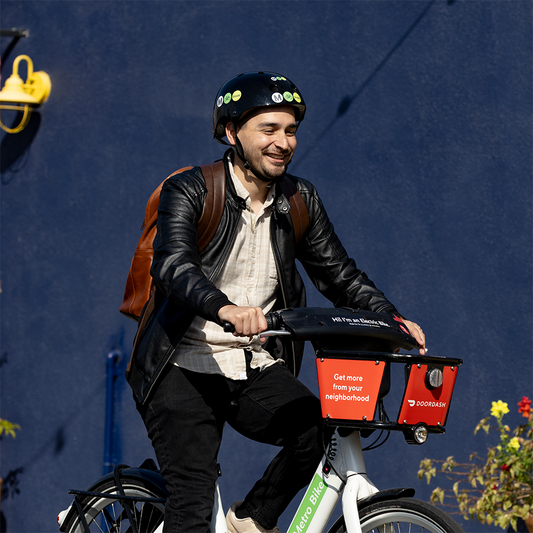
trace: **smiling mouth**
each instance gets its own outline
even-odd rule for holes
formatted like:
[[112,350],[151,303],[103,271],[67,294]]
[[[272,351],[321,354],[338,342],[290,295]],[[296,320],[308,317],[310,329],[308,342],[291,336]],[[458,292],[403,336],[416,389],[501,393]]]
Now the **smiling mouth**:
[[289,154],[279,154],[265,153],[267,154],[263,154],[271,160],[271,161],[285,164],[287,159],[289,158]]

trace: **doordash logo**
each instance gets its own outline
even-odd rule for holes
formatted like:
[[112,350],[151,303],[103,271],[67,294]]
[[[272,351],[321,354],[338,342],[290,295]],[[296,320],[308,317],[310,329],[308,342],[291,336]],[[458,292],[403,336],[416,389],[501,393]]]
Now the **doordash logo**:
[[418,407],[424,407],[441,408],[445,408],[447,404],[447,402],[437,401],[425,401],[421,400],[419,401],[407,399],[408,402],[410,407],[414,407],[415,405]]

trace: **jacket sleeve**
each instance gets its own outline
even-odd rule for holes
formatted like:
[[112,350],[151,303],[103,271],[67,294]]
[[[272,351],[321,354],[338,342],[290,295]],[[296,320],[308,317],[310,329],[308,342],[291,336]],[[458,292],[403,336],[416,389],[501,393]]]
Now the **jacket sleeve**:
[[307,182],[300,180],[303,185],[300,190],[309,211],[309,228],[304,238],[298,245],[297,256],[312,281],[319,291],[337,307],[349,307],[377,312],[387,312],[400,315],[395,307],[375,285],[362,270],[358,269],[354,260],[350,258],[337,236],[315,188]]
[[233,303],[203,274],[198,244],[197,224],[202,212],[206,191],[199,167],[166,181],[161,191],[157,222],[157,233],[154,242],[154,257],[151,269],[152,276],[158,288],[168,299],[187,312],[191,312],[204,318],[219,323],[218,311],[221,307]]

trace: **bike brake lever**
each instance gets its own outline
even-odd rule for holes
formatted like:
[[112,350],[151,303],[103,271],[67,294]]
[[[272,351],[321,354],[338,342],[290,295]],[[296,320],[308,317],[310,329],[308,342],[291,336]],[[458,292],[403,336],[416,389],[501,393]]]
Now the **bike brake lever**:
[[260,337],[285,336],[289,336],[293,334],[289,331],[285,330],[267,330],[259,334]]
[[[278,330],[267,330],[259,334],[260,337],[285,336],[291,336],[291,332],[281,329]],[[231,333],[235,332],[235,327],[230,322],[224,322],[223,326],[224,332]]]

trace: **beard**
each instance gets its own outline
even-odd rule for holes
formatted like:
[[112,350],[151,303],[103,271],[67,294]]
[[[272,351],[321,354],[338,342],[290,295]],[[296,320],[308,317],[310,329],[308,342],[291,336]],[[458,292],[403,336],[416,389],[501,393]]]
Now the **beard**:
[[[251,166],[252,173],[264,181],[275,181],[285,174],[287,168],[292,159],[292,152],[282,153],[273,153],[265,150],[261,152],[261,157],[257,158],[259,161],[250,161],[249,157],[247,160]],[[269,161],[267,156],[272,156],[282,158],[284,160],[283,164],[276,164]]]

